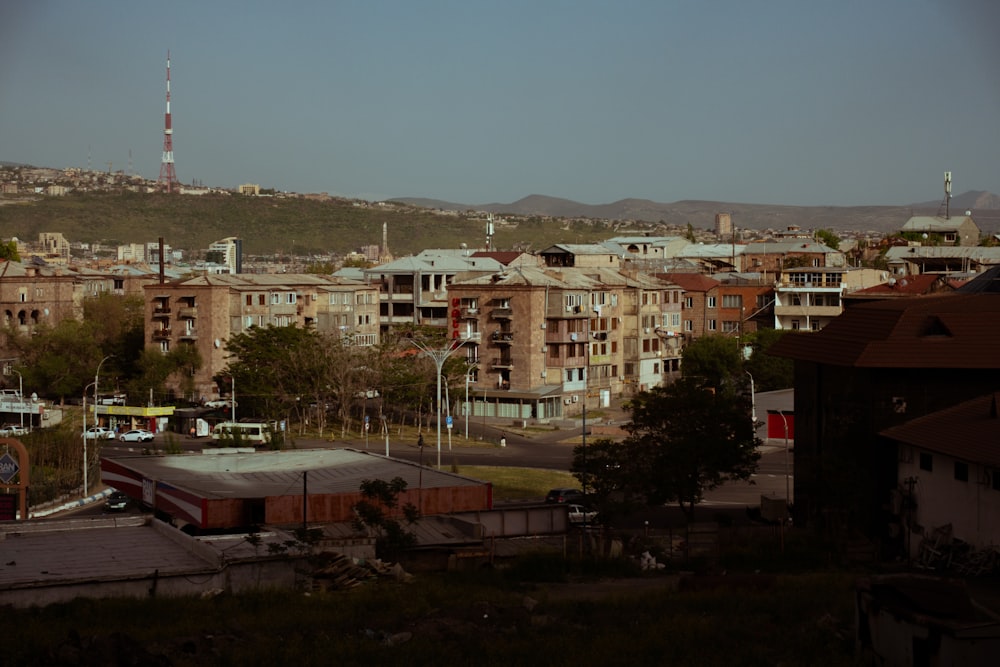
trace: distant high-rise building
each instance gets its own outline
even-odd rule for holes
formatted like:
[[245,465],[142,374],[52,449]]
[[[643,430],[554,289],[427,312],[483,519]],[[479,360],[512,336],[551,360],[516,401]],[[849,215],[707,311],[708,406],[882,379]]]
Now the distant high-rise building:
[[715,217],[715,232],[718,237],[723,238],[729,238],[733,233],[733,228],[731,218],[731,214],[727,213],[717,213]]
[[209,245],[208,251],[214,255],[218,255],[217,263],[224,265],[228,268],[228,273],[234,274],[238,274],[242,273],[242,240],[236,237],[228,237]]

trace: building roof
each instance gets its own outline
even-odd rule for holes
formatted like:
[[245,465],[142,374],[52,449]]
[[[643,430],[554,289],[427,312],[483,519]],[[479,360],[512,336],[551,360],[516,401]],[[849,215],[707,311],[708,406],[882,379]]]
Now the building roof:
[[[401,476],[411,488],[425,488],[481,486],[484,482],[448,472],[424,468],[410,462],[350,449],[318,449],[207,454],[196,456],[151,456],[115,457],[115,463],[140,473],[145,479],[154,479],[203,498],[220,499],[273,497],[301,493],[302,472],[309,471],[309,494],[357,493],[364,478],[390,479]],[[101,476],[109,485],[116,486],[105,471]]]
[[997,331],[1000,326],[1000,295],[985,293],[965,293],[959,291],[938,296],[919,296],[908,299],[889,299],[860,304],[844,312],[819,331],[785,336],[768,351],[776,356],[831,365],[876,368],[1000,368],[1000,348]]
[[766,254],[811,253],[834,253],[839,252],[823,244],[807,239],[798,238],[790,240],[778,241],[756,242],[747,244],[744,248],[743,254],[747,255]]
[[939,274],[921,274],[899,278],[890,278],[888,282],[854,291],[850,296],[860,296],[865,297],[870,296],[882,298],[905,297],[927,294],[931,292],[931,288],[942,278]]
[[991,264],[1000,264],[1000,247],[964,246],[893,246],[886,251],[885,257],[888,262],[916,259],[971,259],[980,263]]
[[746,247],[745,245],[720,243],[713,244],[693,243],[686,246],[677,252],[676,257],[681,258],[730,258],[742,255]]
[[368,276],[377,276],[381,274],[394,273],[455,273],[469,271],[479,271],[492,272],[501,270],[504,266],[495,259],[490,257],[473,257],[461,255],[443,254],[422,254],[418,256],[404,257],[391,262],[366,269],[364,273]]
[[967,222],[975,223],[970,216],[963,216],[965,215],[947,218],[940,216],[914,216],[908,219],[901,229],[905,232],[923,231],[934,232],[945,232],[956,231],[959,227]]
[[699,273],[673,272],[672,273],[656,274],[661,278],[671,281],[681,287],[684,291],[699,292],[706,292],[722,285],[718,281]]
[[890,439],[932,452],[944,454],[967,462],[983,464],[995,468],[1000,468],[1000,419],[998,415],[998,403],[1000,392],[994,392],[912,420],[900,425],[883,430],[880,434]]

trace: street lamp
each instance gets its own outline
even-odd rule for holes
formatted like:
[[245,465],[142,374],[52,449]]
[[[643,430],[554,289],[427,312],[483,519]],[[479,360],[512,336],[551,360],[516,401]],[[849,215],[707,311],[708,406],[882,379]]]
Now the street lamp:
[[465,437],[467,441],[469,437],[469,419],[471,410],[469,403],[469,387],[470,377],[473,371],[478,368],[478,363],[471,363],[466,373],[465,378]]
[[786,492],[786,504],[789,504],[791,500],[790,495],[789,470],[789,454],[788,425],[787,420],[781,409],[777,410],[777,411],[783,422],[784,431],[785,453],[785,470]]
[[750,379],[751,407],[751,417],[756,430],[756,415],[755,404],[754,381],[753,376],[748,371],[744,371]]
[[[86,403],[87,391],[91,386],[95,386],[95,383],[90,383],[85,387],[82,398],[83,416],[83,464],[82,468],[83,478],[83,491],[82,496],[86,499],[88,488],[88,462],[87,439],[86,414]],[[96,406],[95,408],[95,422],[96,420]]]
[[99,402],[99,375],[101,367],[105,361],[115,356],[113,353],[104,357],[99,364],[95,373],[94,388],[94,402],[95,422],[95,426],[97,421],[97,406]]
[[411,343],[434,361],[437,373],[437,468],[441,468],[441,381],[442,371],[444,363],[450,355],[459,349],[459,347],[450,345],[448,347],[437,349],[430,348],[418,341],[412,338],[408,339]]

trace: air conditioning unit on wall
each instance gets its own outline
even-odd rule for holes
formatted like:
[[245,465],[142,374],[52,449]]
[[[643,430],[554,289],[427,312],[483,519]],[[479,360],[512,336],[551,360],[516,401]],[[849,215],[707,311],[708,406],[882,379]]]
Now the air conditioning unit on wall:
[[572,398],[572,402],[575,403],[579,401],[579,396],[577,395],[573,395]]

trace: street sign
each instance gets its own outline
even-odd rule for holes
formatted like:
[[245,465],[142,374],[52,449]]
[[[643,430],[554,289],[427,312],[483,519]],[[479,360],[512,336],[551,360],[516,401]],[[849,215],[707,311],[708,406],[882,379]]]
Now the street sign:
[[5,453],[0,459],[0,480],[5,484],[9,483],[17,474],[20,467],[18,463],[9,453]]
[[448,415],[446,418],[446,424],[447,428],[451,429],[453,426],[453,421],[452,416]]

